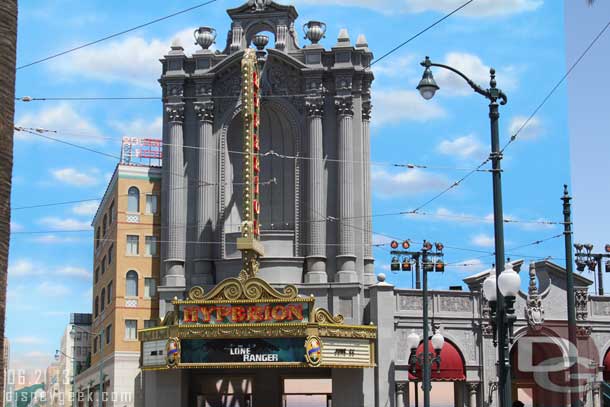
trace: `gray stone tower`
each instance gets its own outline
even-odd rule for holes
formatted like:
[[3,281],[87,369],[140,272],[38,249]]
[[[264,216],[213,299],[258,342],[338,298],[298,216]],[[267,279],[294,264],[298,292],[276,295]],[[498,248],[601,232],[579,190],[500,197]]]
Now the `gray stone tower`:
[[164,135],[162,245],[162,278],[160,292],[163,298],[181,297],[186,289],[194,285],[210,285],[239,274],[241,262],[235,239],[240,235],[241,211],[242,125],[240,111],[240,62],[245,49],[255,44],[262,67],[262,91],[260,145],[261,238],[265,248],[259,276],[272,283],[348,283],[365,286],[375,283],[371,241],[370,146],[370,91],[373,75],[369,67],[373,57],[363,35],[353,45],[346,30],[341,30],[335,45],[328,51],[318,44],[325,31],[324,23],[310,22],[303,27],[310,44],[300,48],[295,23],[298,14],[293,6],[280,5],[268,0],[251,0],[240,7],[228,10],[232,22],[225,49],[215,52],[208,49],[215,40],[215,30],[203,26],[195,34],[202,49],[188,57],[179,43],[162,59],[163,71],[161,79],[164,101]]

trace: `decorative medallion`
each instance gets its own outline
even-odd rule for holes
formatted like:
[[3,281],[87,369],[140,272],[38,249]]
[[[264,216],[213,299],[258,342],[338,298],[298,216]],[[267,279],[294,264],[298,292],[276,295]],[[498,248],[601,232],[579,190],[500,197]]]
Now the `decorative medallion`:
[[319,337],[315,336],[309,336],[305,342],[305,357],[308,364],[313,367],[316,367],[320,365],[322,361],[322,343]]
[[168,367],[172,368],[177,366],[180,362],[180,340],[177,338],[169,338],[167,342],[166,349],[166,360]]

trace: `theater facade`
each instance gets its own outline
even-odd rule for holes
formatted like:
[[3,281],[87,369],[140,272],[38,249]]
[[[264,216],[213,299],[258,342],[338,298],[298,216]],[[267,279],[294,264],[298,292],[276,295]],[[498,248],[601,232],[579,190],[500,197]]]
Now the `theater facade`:
[[[193,34],[201,49],[188,56],[179,42],[161,59],[164,119],[163,144],[160,284],[158,288],[160,326],[139,330],[141,374],[135,387],[142,396],[134,405],[192,407],[331,407],[401,407],[414,404],[421,370],[409,368],[408,334],[422,331],[422,291],[393,287],[381,274],[376,277],[372,251],[370,145],[372,54],[364,34],[353,41],[347,29],[341,29],[329,50],[318,43],[326,35],[326,24],[310,20],[302,26],[306,44],[300,46],[296,8],[265,0],[252,0],[227,12],[232,24],[224,45],[211,50],[218,36],[214,27],[202,26]],[[430,293],[431,332],[441,331],[445,339],[439,368],[432,373],[433,386],[450,386],[448,406],[497,406],[496,354],[489,322],[489,306],[481,295],[481,285],[488,272],[464,279],[469,291],[434,291]],[[533,264],[529,274],[530,288],[516,299],[515,342],[531,335],[560,337],[565,297],[565,273],[561,267],[546,261]],[[579,336],[588,338],[600,350],[583,396],[587,406],[599,405],[604,388],[605,355],[610,344],[610,300],[588,295],[589,279],[577,277]],[[539,404],[549,395],[536,392],[537,384],[530,373],[513,371],[515,399],[524,392]],[[561,405],[566,399],[557,394],[553,400]],[[522,274],[520,261],[513,264]]]

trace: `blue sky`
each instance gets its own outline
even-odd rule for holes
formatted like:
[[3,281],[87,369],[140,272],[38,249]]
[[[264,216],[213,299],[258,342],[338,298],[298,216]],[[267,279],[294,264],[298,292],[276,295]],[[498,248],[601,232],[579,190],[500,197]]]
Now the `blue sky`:
[[[419,62],[426,55],[459,68],[486,87],[490,64],[498,71],[498,86],[508,94],[509,103],[501,108],[501,134],[503,145],[565,71],[563,2],[536,0],[477,0],[470,6],[374,66],[375,73],[372,142],[374,214],[412,210],[455,181],[487,157],[489,149],[489,125],[486,100],[470,91],[466,84],[441,71],[433,71],[441,89],[432,101],[424,101],[414,89],[421,76]],[[77,233],[14,234],[11,242],[7,334],[13,345],[13,360],[19,355],[21,367],[44,367],[57,347],[70,312],[90,312],[92,233]],[[208,6],[65,56],[18,71],[17,95],[39,97],[84,96],[155,96],[161,94],[156,80],[161,69],[158,61],[174,38],[180,38],[188,52],[193,52],[192,30],[206,24],[218,29],[217,47],[223,48],[230,21],[224,10],[242,4],[235,0],[222,0]],[[431,276],[431,286],[443,289],[491,265],[493,248],[491,174],[478,173],[422,210],[430,215],[374,218],[375,242],[388,241],[383,235],[445,243],[447,263],[463,262],[471,266],[450,267],[443,277]],[[570,181],[566,86],[562,86],[505,152],[503,182],[505,216],[517,220],[560,221],[562,184]],[[141,2],[55,0],[31,0],[20,5],[18,61],[19,65],[198,3],[191,1],[170,4],[157,0]],[[101,197],[116,161],[40,138],[16,136],[13,206]],[[61,138],[117,155],[121,136],[160,137],[161,111],[160,101],[46,102],[17,103],[16,124],[62,131]],[[312,19],[327,22],[329,31],[321,44],[332,47],[341,28],[348,28],[352,41],[362,32],[378,57],[463,2],[456,0],[403,0],[399,1],[335,0],[294,0],[300,15],[297,27]],[[96,203],[13,211],[14,232],[88,229]],[[558,226],[522,223],[505,225],[507,252],[511,258],[554,256],[563,265],[561,238],[514,251],[509,249],[560,234]],[[386,249],[375,249],[378,272],[387,272],[389,281],[404,288],[411,285],[410,274],[391,275],[386,269],[390,259]],[[410,163],[450,169],[407,170],[391,167],[390,163]],[[36,315],[35,323],[24,323],[26,315]]]

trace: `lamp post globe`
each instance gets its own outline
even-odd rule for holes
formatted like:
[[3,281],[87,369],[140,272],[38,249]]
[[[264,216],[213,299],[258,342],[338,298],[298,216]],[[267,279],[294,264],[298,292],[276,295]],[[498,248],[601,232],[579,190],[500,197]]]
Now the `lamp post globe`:
[[431,338],[432,345],[435,351],[439,352],[442,350],[445,340],[445,339],[441,333],[437,332]]
[[517,294],[520,288],[521,282],[519,275],[515,272],[511,263],[508,263],[504,271],[500,275],[498,281],[498,287],[501,293],[505,297],[516,297]]
[[434,96],[439,87],[435,81],[431,69],[428,67],[426,67],[423,74],[422,78],[417,87],[417,89],[420,93],[424,99],[429,100]]
[[496,278],[494,274],[490,274],[490,276],[485,279],[483,283],[483,287],[482,288],[484,297],[489,301],[496,301],[497,299],[496,282]]
[[416,350],[419,345],[420,340],[420,336],[417,333],[413,332],[407,336],[407,347],[412,351]]

